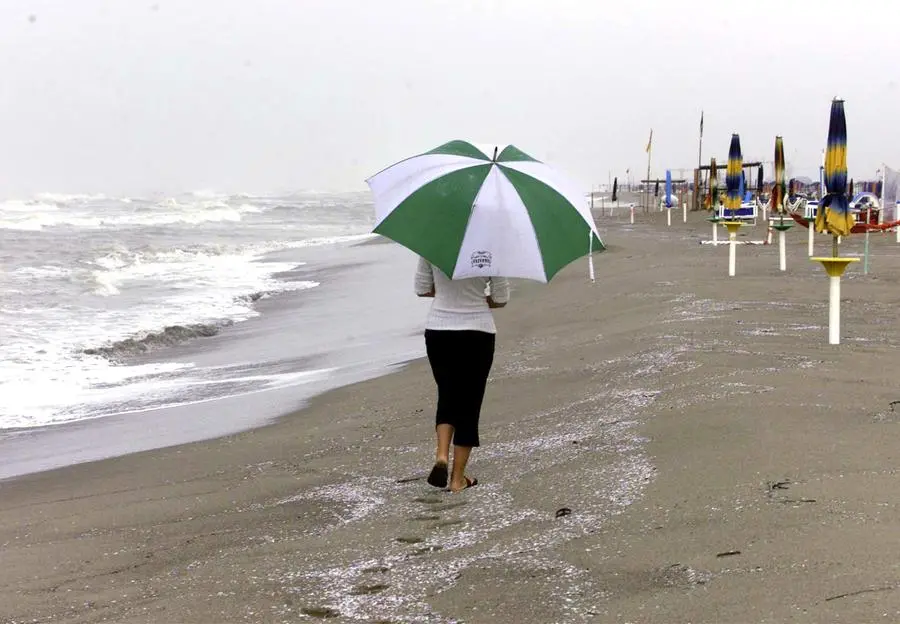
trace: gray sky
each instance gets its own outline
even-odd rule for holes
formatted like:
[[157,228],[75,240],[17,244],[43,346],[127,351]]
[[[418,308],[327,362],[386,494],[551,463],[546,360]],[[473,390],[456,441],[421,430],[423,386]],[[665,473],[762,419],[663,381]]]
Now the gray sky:
[[775,134],[783,134],[790,174],[815,176],[826,137],[831,97],[846,99],[850,177],[871,179],[883,161],[900,169],[900,10],[893,1],[771,0],[739,1],[557,0],[1,0],[0,21],[0,196],[18,196],[40,191],[130,193],[208,189],[256,192],[301,189],[349,190],[365,188],[364,179],[390,163],[455,138],[513,144],[569,173],[586,187],[625,172],[645,173],[648,130],[654,128],[653,172],[692,167],[697,163],[697,136],[701,109],[705,110],[704,155],[725,158],[731,133],[740,132],[745,158],[771,160]]

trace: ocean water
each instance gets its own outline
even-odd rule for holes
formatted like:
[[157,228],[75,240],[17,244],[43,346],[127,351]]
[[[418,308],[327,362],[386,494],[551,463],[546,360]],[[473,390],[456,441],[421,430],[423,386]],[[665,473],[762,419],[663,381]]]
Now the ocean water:
[[326,368],[312,370],[297,366],[252,373],[247,366],[229,366],[175,354],[182,346],[232,331],[259,315],[262,304],[276,297],[295,296],[301,301],[323,285],[313,265],[318,257],[339,257],[339,250],[369,238],[374,217],[368,193],[323,194],[310,192],[274,196],[230,195],[202,192],[169,197],[137,198],[46,194],[23,200],[0,200],[0,431],[18,431],[212,400],[231,394],[289,386],[329,373]]

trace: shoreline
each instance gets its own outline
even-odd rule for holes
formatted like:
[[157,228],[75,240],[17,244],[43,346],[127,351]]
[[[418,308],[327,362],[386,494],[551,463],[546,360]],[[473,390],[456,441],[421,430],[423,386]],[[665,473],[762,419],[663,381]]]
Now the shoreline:
[[884,240],[874,244],[873,275],[848,280],[844,293],[844,345],[826,346],[827,281],[805,256],[805,239],[790,241],[788,274],[780,274],[772,248],[742,247],[737,278],[724,278],[725,251],[694,244],[710,227],[697,217],[668,230],[663,214],[642,216],[634,227],[599,219],[609,251],[597,257],[597,283],[590,286],[585,265],[570,266],[549,286],[524,285],[511,306],[498,313],[498,351],[486,399],[482,446],[471,465],[482,484],[459,496],[440,493],[421,482],[430,466],[433,389],[426,363],[414,360],[399,372],[330,391],[270,425],[215,440],[162,449],[0,482],[0,537],[9,565],[0,574],[0,613],[10,619],[273,622],[326,617],[349,622],[509,622],[591,621],[694,622],[871,621],[900,612],[890,536],[898,529],[894,460],[900,449],[890,432],[899,421],[890,410],[893,353],[900,342],[891,317],[900,258]]
[[[191,397],[192,390],[203,386],[185,386],[184,402],[162,407],[144,407],[70,422],[0,432],[0,481],[44,470],[225,436],[265,425],[302,408],[310,399],[328,390],[389,373],[412,358],[418,346],[406,333],[413,334],[418,318],[416,308],[399,304],[409,285],[403,270],[413,261],[399,249],[365,240],[345,246],[300,248],[271,254],[272,260],[298,262],[298,268],[281,276],[284,280],[319,278],[320,286],[257,301],[258,316],[230,326],[215,335],[130,358],[129,364],[171,362],[192,365],[187,371],[223,375],[221,380],[214,376],[207,382],[232,387],[226,395]],[[355,315],[353,296],[362,297],[377,316],[348,338],[343,330]],[[260,379],[266,374],[272,381],[245,382],[241,378]],[[384,292],[374,292],[377,283]],[[372,276],[381,271],[380,281]]]

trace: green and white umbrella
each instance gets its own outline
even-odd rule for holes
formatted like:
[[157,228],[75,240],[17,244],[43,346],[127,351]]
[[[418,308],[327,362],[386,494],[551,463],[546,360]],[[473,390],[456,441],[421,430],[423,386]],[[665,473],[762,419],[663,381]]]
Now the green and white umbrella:
[[392,239],[423,257],[453,279],[495,276],[515,277],[547,282],[562,268],[578,258],[604,249],[596,229],[586,198],[554,170],[511,145],[479,147],[464,141],[452,141],[428,152],[399,162],[367,180],[374,196],[376,215],[374,232]]

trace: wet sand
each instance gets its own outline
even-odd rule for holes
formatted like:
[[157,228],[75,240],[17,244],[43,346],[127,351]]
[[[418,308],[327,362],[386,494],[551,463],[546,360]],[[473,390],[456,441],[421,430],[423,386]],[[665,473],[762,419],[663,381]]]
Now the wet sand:
[[[417,360],[401,372],[330,392],[273,425],[215,440],[131,455],[0,482],[0,622],[272,622],[293,621],[400,622],[864,622],[900,620],[900,579],[897,572],[899,415],[892,410],[897,367],[900,249],[891,236],[872,236],[872,274],[851,267],[843,288],[843,345],[827,346],[827,281],[821,268],[806,260],[806,231],[790,231],[787,274],[777,271],[777,246],[740,246],[737,278],[726,278],[727,248],[697,244],[711,233],[700,212],[666,229],[664,213],[637,214],[634,227],[623,214],[598,219],[609,252],[596,258],[597,284],[588,284],[586,261],[571,265],[549,287],[517,282],[512,305],[498,312],[498,351],[483,414],[483,442],[470,469],[481,485],[454,496],[424,484],[431,457],[433,386],[427,364]],[[861,253],[863,236],[853,236],[845,244],[845,253]],[[747,237],[761,239],[765,229],[756,226]]]

